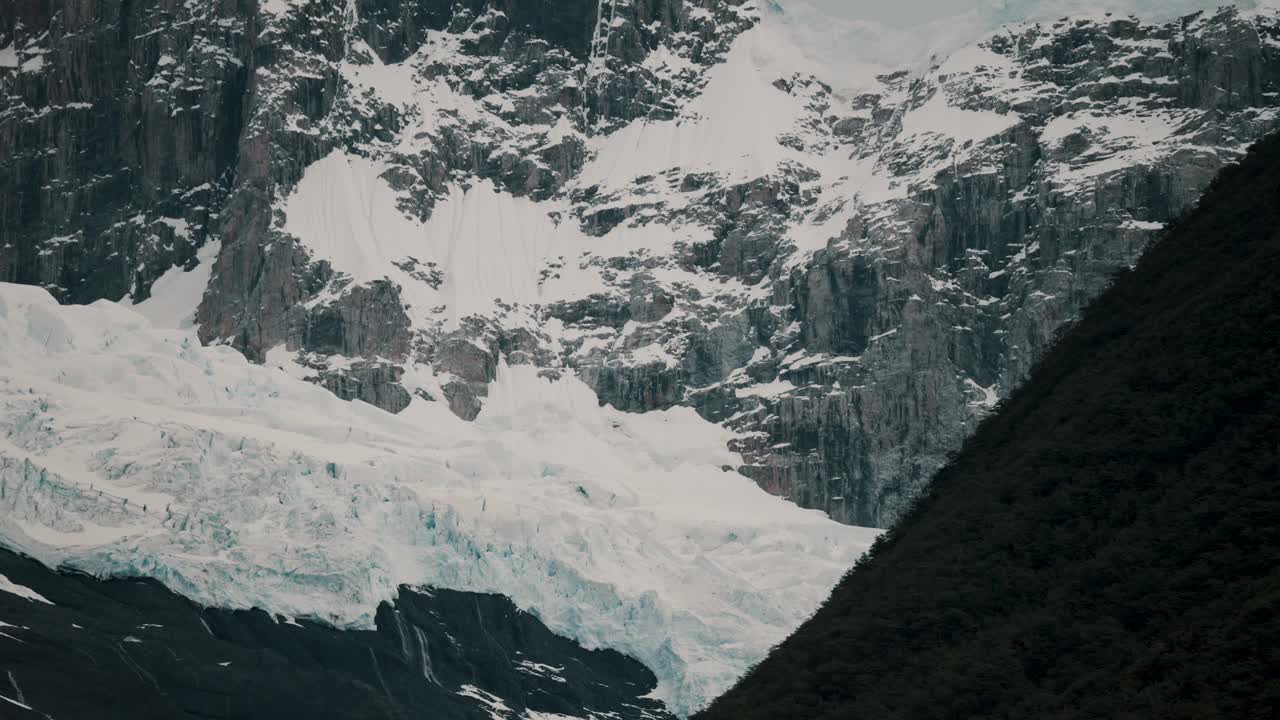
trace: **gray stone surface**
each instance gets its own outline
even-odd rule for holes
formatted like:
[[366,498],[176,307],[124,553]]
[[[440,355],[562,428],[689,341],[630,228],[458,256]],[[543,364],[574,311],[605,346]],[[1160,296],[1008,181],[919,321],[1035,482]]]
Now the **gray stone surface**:
[[[997,399],[1020,381],[1062,325],[1138,255],[1160,225],[1192,205],[1215,172],[1275,125],[1280,99],[1280,37],[1275,19],[1224,10],[1157,27],[1122,18],[1013,27],[983,42],[986,64],[887,75],[852,98],[803,73],[774,78],[778,101],[803,109],[798,126],[772,141],[810,157],[859,157],[899,190],[892,199],[830,198],[839,180],[796,160],[746,179],[703,168],[672,167],[658,175],[589,186],[580,179],[594,137],[678,116],[758,14],[739,0],[639,0],[617,4],[598,33],[596,1],[313,0],[278,16],[250,0],[187,3],[159,0],[17,1],[0,6],[0,48],[13,46],[18,63],[0,74],[0,279],[46,286],[63,302],[148,298],[152,282],[172,266],[191,267],[205,242],[222,243],[197,318],[202,341],[231,343],[258,363],[283,346],[312,379],[340,396],[399,412],[411,402],[444,402],[463,419],[476,418],[503,361],[577,373],[607,404],[639,412],[685,404],[741,433],[742,472],[768,490],[848,523],[883,526],[894,520]],[[359,284],[284,232],[282,204],[309,165],[336,150],[381,159],[406,215],[426,219],[449,188],[490,181],[503,192],[540,202],[607,248],[614,234],[650,224],[697,230],[670,253],[562,259],[542,270],[548,278],[575,261],[599,274],[605,289],[531,308],[503,305],[452,328],[423,323],[392,280]],[[400,142],[423,117],[351,82],[350,68],[408,62],[420,78],[440,78],[484,112],[433,118],[428,139],[406,151]],[[938,97],[964,110],[1016,113],[1019,120],[993,137],[973,141],[904,131],[903,117]],[[1132,124],[1153,113],[1178,121],[1143,154],[1098,129],[1110,121]],[[796,229],[836,215],[848,219],[823,248],[797,249]],[[451,279],[429,259],[404,258],[396,266],[431,288]],[[660,70],[646,59],[661,51],[688,60],[679,70]],[[427,390],[405,380],[413,366],[431,371],[439,388]],[[1065,117],[1095,117],[1061,134]]]

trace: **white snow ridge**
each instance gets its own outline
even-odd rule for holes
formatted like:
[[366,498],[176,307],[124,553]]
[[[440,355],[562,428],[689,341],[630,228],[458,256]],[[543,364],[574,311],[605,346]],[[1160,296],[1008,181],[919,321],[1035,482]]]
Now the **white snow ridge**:
[[62,307],[38,287],[0,285],[0,536],[47,563],[67,562],[90,573],[147,575],[202,603],[227,607],[259,607],[287,616],[309,616],[351,626],[370,626],[376,605],[403,583],[507,595],[554,629],[592,647],[616,648],[646,663],[660,678],[659,696],[676,712],[689,713],[723,690],[806,617],[874,538],[874,531],[844,526],[767,494],[727,467],[741,460],[725,449],[729,431],[704,421],[688,408],[635,416],[600,407],[594,394],[576,378],[545,379],[530,367],[502,367],[482,416],[473,424],[457,419],[442,404],[416,401],[400,416],[346,401],[280,370],[253,365],[228,346],[201,347],[192,331],[159,329],[138,311],[112,303]]

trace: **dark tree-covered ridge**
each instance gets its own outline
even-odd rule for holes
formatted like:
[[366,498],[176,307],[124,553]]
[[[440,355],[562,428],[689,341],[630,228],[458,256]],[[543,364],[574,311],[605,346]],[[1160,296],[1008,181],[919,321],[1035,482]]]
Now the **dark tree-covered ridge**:
[[928,496],[847,575],[824,607],[734,688],[700,716],[706,720],[779,718],[1280,718],[1280,387],[1280,136],[1259,142],[1239,165],[1222,172],[1195,210],[1175,223],[1134,269],[1122,274],[937,477]]

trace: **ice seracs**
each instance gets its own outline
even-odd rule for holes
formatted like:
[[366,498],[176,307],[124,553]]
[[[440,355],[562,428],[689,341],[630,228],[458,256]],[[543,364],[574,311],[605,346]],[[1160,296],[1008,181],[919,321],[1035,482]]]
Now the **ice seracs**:
[[150,575],[199,602],[228,607],[259,607],[290,617],[314,617],[342,625],[367,625],[378,602],[391,597],[399,583],[501,593],[588,647],[608,647],[630,654],[656,671],[661,696],[676,712],[689,712],[722,690],[810,613],[876,535],[773,498],[731,469],[742,460],[725,448],[731,433],[684,408],[635,416],[601,406],[592,390],[571,375],[553,379],[532,366],[500,366],[485,412],[473,423],[463,422],[438,403],[417,400],[399,416],[343,400],[279,370],[253,365],[229,347],[201,347],[189,331],[158,329],[134,310],[111,303],[62,308],[43,289],[0,284],[0,424],[10,429],[0,441],[0,537],[50,564],[64,562],[94,573]]
[[[1205,184],[1215,169],[1276,123],[1276,93],[1193,63],[1247,59],[1272,78],[1275,17],[1227,12],[1160,27],[1108,16],[1013,26],[960,51],[897,71],[835,77],[769,15],[759,23],[750,4],[690,3],[655,25],[635,26],[640,3],[600,2],[595,44],[574,56],[573,38],[507,35],[496,12],[390,44],[352,5],[272,0],[260,38],[279,52],[235,55],[253,75],[234,186],[189,191],[209,212],[205,226],[160,207],[123,215],[122,230],[191,244],[128,284],[139,304],[60,308],[38,291],[4,288],[0,324],[2,535],[43,557],[100,572],[148,574],[201,601],[358,624],[401,582],[501,592],[580,641],[628,652],[657,671],[673,708],[685,712],[722,688],[814,607],[873,534],[840,526],[757,491],[756,484],[849,522],[890,523],[966,429],[1013,387],[1055,330]],[[63,227],[23,246],[74,278],[66,248],[87,236]],[[178,84],[190,57],[166,34],[153,87]],[[401,414],[341,402],[303,379]]]

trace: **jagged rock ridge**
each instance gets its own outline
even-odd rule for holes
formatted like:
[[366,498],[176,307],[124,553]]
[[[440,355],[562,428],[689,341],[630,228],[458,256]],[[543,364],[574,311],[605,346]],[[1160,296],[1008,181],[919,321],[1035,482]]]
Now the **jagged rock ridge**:
[[1280,710],[1272,674],[1280,644],[1280,616],[1272,610],[1280,575],[1280,445],[1280,290],[1280,134],[1272,134],[1212,182],[1196,209],[1174,223],[1133,268],[1122,272],[935,478],[926,497],[857,564],[813,617],[698,719],[791,718],[1220,718],[1270,717]]

